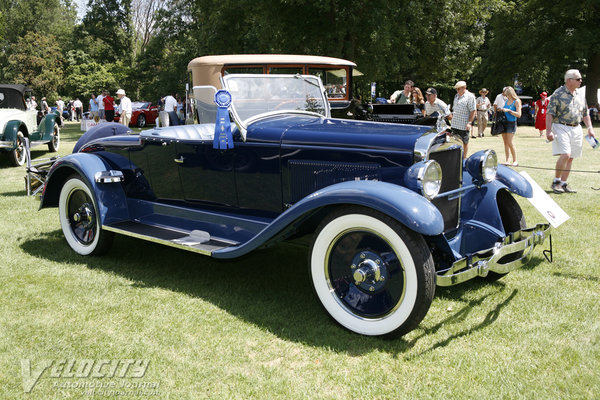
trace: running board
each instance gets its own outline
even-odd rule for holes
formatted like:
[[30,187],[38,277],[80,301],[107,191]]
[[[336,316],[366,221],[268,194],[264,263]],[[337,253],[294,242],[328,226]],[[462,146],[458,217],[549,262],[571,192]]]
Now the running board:
[[208,232],[196,230],[190,232],[161,227],[153,226],[133,221],[126,221],[108,225],[104,225],[102,229],[144,240],[206,255],[211,256],[213,251],[237,245],[239,244],[212,238]]

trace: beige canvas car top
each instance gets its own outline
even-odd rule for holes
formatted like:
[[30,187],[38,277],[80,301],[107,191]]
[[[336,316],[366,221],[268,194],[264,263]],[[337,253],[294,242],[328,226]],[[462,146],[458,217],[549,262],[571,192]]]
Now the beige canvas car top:
[[192,86],[207,85],[211,85],[217,88],[221,88],[219,79],[225,67],[230,66],[260,66],[273,65],[288,66],[305,65],[316,66],[314,65],[349,67],[355,68],[356,64],[350,61],[344,59],[329,57],[305,55],[271,54],[243,54],[239,55],[217,55],[198,57],[190,61],[188,65],[188,69],[192,74]]

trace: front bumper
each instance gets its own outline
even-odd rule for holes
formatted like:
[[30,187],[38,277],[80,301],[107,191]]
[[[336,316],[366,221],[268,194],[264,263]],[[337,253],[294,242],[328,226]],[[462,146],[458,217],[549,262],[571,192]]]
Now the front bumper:
[[12,141],[0,141],[0,149],[6,148],[13,149],[14,147],[14,142]]
[[[525,229],[512,233],[501,242],[499,242],[492,248],[480,251],[457,261],[448,269],[437,273],[436,285],[441,286],[452,286],[461,283],[479,276],[483,277],[487,276],[490,271],[501,274],[505,274],[524,265],[529,262],[533,254],[533,250],[537,244],[542,244],[551,234],[551,226],[548,224],[539,224],[534,227]],[[520,254],[518,258],[507,262],[499,262],[505,257],[514,254]]]

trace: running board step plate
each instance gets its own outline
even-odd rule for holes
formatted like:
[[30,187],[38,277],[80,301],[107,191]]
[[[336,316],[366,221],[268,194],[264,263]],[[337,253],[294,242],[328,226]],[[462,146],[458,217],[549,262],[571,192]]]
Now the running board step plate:
[[141,239],[206,255],[211,256],[213,251],[237,245],[237,243],[231,243],[211,237],[208,232],[195,230],[190,232],[180,231],[162,227],[153,226],[133,221],[126,221],[108,225],[103,225],[103,229],[117,233]]

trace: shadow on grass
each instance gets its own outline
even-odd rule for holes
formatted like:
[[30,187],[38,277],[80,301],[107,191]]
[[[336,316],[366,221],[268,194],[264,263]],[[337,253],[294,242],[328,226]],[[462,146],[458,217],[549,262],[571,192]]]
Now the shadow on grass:
[[[502,308],[509,304],[519,291],[514,289],[508,297],[503,301],[495,306],[486,316],[483,321],[480,322],[449,336],[445,339],[435,343],[426,349],[416,354],[412,354],[406,357],[406,359],[412,359],[421,356],[438,348],[445,347],[454,340],[465,336],[477,331],[485,328],[494,322],[498,317]],[[489,295],[484,295],[477,299],[469,301],[466,305],[449,317],[444,319],[432,327],[424,329],[422,334],[414,338],[409,344],[412,345],[418,340],[425,336],[430,335],[438,331],[443,325],[464,321],[470,312],[475,307],[480,306]]]
[[600,282],[600,278],[590,275],[584,275],[568,273],[553,272],[552,275],[555,276],[563,278],[578,280],[584,281],[599,282]]
[[23,188],[23,190],[11,192],[8,192],[0,193],[1,196],[8,197],[22,197],[27,195],[27,192],[25,188]]
[[[423,331],[410,341],[405,339],[387,340],[354,334],[338,326],[323,309],[314,293],[309,279],[307,263],[308,253],[306,248],[292,244],[282,244],[268,249],[256,251],[242,258],[228,261],[219,260],[123,236],[117,236],[109,253],[102,257],[85,257],[76,255],[67,244],[60,230],[45,233],[40,237],[23,242],[20,248],[33,256],[65,264],[85,264],[89,267],[122,276],[135,282],[132,286],[141,289],[159,287],[207,301],[246,321],[270,332],[283,339],[304,343],[314,346],[328,348],[355,356],[364,354],[376,349],[394,354],[407,353],[420,340],[438,331],[444,324],[463,321],[474,307],[479,306],[490,294],[468,302],[459,310],[430,328],[416,328]],[[469,325],[462,332],[455,334],[432,346],[430,350],[447,345],[453,340],[493,323],[503,306],[514,297],[515,292],[493,310],[485,320],[476,326]],[[486,284],[481,282],[469,283],[459,286],[457,291],[441,290],[441,297],[459,298],[467,291]],[[503,291],[503,285],[495,283],[493,287]]]

